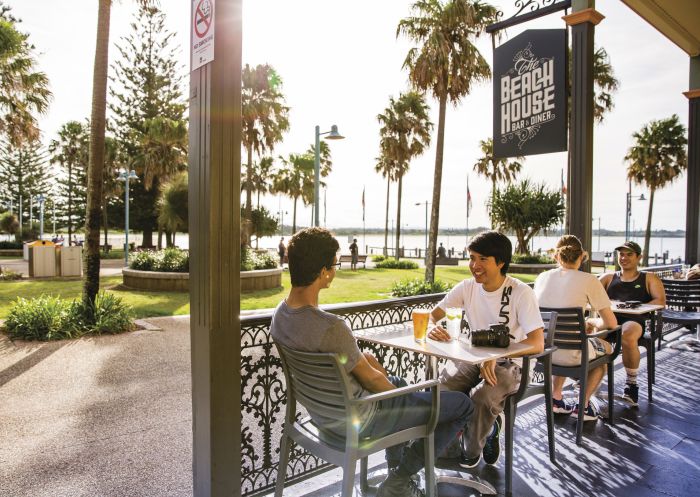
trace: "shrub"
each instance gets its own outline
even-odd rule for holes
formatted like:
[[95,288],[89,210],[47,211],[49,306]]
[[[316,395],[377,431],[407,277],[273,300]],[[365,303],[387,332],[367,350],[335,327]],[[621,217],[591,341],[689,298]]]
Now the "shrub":
[[446,292],[450,290],[451,285],[440,280],[435,280],[432,284],[419,278],[409,280],[405,279],[393,284],[391,290],[391,295],[395,297],[405,297],[418,295],[422,295]]
[[0,281],[4,280],[6,281],[10,281],[22,279],[22,273],[18,272],[5,268],[0,267]]
[[404,260],[386,259],[378,263],[374,266],[378,268],[389,269],[418,269],[419,265],[415,262],[408,260]]
[[517,254],[513,254],[511,262],[515,264],[552,264],[556,262],[549,257],[543,254],[533,254],[529,255],[521,254],[515,253]]
[[279,263],[279,257],[273,255],[266,251],[260,252],[256,252],[246,248],[244,248],[241,253],[240,268],[241,271],[247,271],[277,268]]
[[5,241],[0,241],[0,250],[19,250],[23,249],[23,245],[21,242]]
[[99,292],[94,306],[87,306],[80,300],[69,301],[45,295],[30,300],[18,298],[11,309],[5,324],[6,329],[11,338],[30,340],[56,340],[105,333],[118,333],[134,330],[134,325],[131,310],[116,296]]
[[63,330],[66,322],[67,307],[65,302],[57,297],[43,296],[29,300],[22,298],[18,298],[11,309],[6,321],[5,325],[10,337],[31,340],[52,340],[72,337],[69,330]]
[[380,254],[381,255],[373,255],[371,258],[372,261],[376,263],[382,262],[382,261],[386,260],[386,258],[385,256]]
[[75,300],[69,304],[67,315],[78,335],[89,334],[102,334],[106,333],[113,334],[134,330],[133,315],[131,310],[119,297],[101,291],[97,296],[94,305],[87,304],[81,300]]
[[136,270],[166,272],[189,272],[189,252],[172,247],[159,251],[145,251],[139,252],[132,256],[129,261],[129,267]]

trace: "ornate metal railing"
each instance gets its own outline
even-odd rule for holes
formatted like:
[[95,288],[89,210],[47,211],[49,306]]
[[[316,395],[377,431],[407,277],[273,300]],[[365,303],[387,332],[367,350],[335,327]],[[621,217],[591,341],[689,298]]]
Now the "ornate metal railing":
[[[242,445],[241,450],[242,485],[241,490],[243,496],[257,496],[271,491],[276,483],[279,458],[279,446],[286,404],[286,391],[282,367],[269,333],[271,313],[242,317],[241,322]],[[410,322],[412,310],[416,308],[432,308],[445,294],[434,294],[422,296],[371,302],[324,306],[324,310],[342,317],[354,331],[358,331]],[[417,382],[425,378],[425,362],[422,355],[383,348],[360,340],[362,350],[371,350],[390,373],[402,376],[409,381]],[[328,464],[296,446],[292,452],[288,469],[287,483],[292,484],[332,468]]]

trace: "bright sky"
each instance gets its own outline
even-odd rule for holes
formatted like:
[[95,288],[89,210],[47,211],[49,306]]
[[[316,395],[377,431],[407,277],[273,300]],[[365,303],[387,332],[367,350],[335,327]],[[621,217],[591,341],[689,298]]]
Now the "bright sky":
[[[335,123],[346,139],[330,142],[334,170],[327,179],[327,225],[331,227],[362,226],[361,195],[366,187],[366,227],[383,227],[387,185],[373,169],[378,151],[378,124],[375,116],[384,110],[390,97],[408,89],[406,73],[401,66],[410,43],[395,36],[398,21],[409,14],[410,0],[340,2],[316,0],[250,0],[244,3],[243,63],[273,65],[284,80],[283,90],[291,107],[290,130],[276,150],[274,156],[305,151],[313,141],[316,123],[326,132]],[[677,114],[687,127],[688,102],[682,92],[688,90],[688,56],[619,1],[599,0],[597,8],[606,17],[596,29],[596,46],[605,46],[622,87],[614,97],[615,108],[595,130],[593,218],[602,217],[602,228],[624,229],[626,180],[623,158],[631,142],[631,134],[649,121]],[[46,142],[51,139],[64,121],[89,117],[98,2],[82,0],[8,0],[14,14],[23,20],[22,27],[38,50],[40,69],[47,73],[55,96],[49,114],[40,120]],[[466,184],[468,174],[474,207],[468,226],[489,225],[485,204],[491,187],[471,170],[479,155],[478,141],[491,136],[491,83],[480,85],[456,107],[447,110],[440,226],[444,228],[464,228]],[[424,228],[424,207],[413,204],[431,199],[435,151],[434,146],[413,162],[403,182],[402,224],[415,228]],[[686,176],[656,195],[653,219],[653,229],[685,229]],[[160,0],[170,29],[177,33],[183,67],[189,69],[189,0]],[[561,170],[567,166],[565,153],[528,157],[522,174],[559,188]],[[112,4],[111,43],[128,33],[136,1],[122,0]],[[272,211],[286,210],[285,224],[291,223],[291,201],[269,196],[262,201]],[[636,228],[646,224],[648,202],[633,202],[632,217]],[[528,24],[528,28],[564,28],[560,13]],[[490,38],[484,38],[477,44],[489,63],[492,57]],[[510,17],[515,11],[511,0],[493,2]],[[311,210],[301,207],[296,223],[309,224]],[[396,186],[392,186],[390,219],[396,218]],[[437,124],[437,103],[431,99],[432,119]],[[509,39],[525,28],[508,30]],[[117,52],[112,44],[110,55],[112,63]],[[633,188],[635,194],[647,193],[640,187]]]

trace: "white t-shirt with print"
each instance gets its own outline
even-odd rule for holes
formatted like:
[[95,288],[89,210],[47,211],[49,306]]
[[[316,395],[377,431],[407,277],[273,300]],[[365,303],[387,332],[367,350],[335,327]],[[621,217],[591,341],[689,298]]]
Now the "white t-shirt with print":
[[537,300],[533,291],[528,285],[507,275],[501,287],[491,293],[483,289],[483,285],[472,279],[464,280],[455,286],[443,299],[437,306],[444,310],[450,307],[460,307],[465,310],[465,316],[471,330],[486,329],[492,324],[507,324],[516,343],[525,339],[529,333],[544,326],[540,313]]
[[611,302],[603,286],[596,276],[587,272],[559,267],[539,274],[534,283],[534,291],[540,306],[554,308],[577,307],[585,310],[588,304],[595,311],[611,307]]

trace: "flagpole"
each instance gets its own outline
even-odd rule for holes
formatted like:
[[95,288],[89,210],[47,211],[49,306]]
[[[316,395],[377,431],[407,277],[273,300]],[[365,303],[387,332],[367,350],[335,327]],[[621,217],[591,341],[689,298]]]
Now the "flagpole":
[[363,244],[365,248],[365,253],[367,253],[366,237],[365,222],[365,185],[363,185],[362,204],[362,208],[363,212],[362,216],[363,224]]

